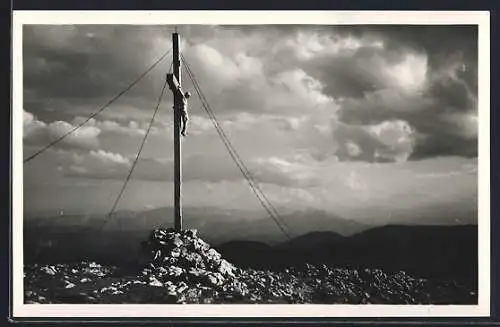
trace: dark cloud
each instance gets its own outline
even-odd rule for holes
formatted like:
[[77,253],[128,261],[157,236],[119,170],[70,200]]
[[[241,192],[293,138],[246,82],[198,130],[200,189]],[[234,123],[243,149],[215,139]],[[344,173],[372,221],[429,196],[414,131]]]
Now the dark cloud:
[[424,136],[417,144],[409,158],[411,160],[418,160],[446,155],[453,156],[460,156],[473,158],[478,156],[478,143],[477,139],[469,140],[471,139],[465,139],[451,135],[442,134],[436,133],[436,134]]
[[344,34],[358,36],[379,37],[383,38],[386,43],[388,49],[398,51],[402,48],[409,47],[417,51],[424,51],[430,55],[430,64],[432,68],[438,68],[441,63],[446,60],[450,53],[459,52],[473,64],[477,62],[477,40],[478,30],[477,25],[356,25],[336,26],[334,29]]
[[[93,111],[99,105],[103,104],[133,81],[157,58],[170,47],[165,33],[165,46],[156,45],[151,41],[162,36],[159,27],[138,26],[128,26],[94,25],[78,26],[71,25],[61,26],[49,26],[25,25],[23,31],[24,92],[27,97],[27,110],[36,111],[43,118],[53,118],[50,112],[45,116],[48,110],[57,110],[60,114],[69,113],[77,104]],[[127,102],[150,107],[160,93],[162,76],[168,68],[169,63],[166,59],[162,65],[163,69],[153,71],[123,97]]]
[[[349,124],[365,126],[375,125],[383,122],[397,119],[407,122],[415,130],[415,146],[409,159],[414,160],[438,156],[455,155],[470,157],[477,156],[477,121],[473,113],[452,107],[445,100],[416,98],[399,96],[389,93],[381,93],[376,97],[371,97],[358,100],[350,100],[345,102],[340,112],[340,120]],[[367,151],[371,151],[372,146],[368,146]]]
[[357,58],[346,55],[331,60],[327,60],[321,58],[306,66],[312,65],[314,68],[306,70],[314,77],[317,78],[324,83],[323,92],[336,98],[341,97],[357,98],[363,96],[365,92],[369,92],[377,90],[383,87],[384,82],[382,78],[375,73],[363,68]]
[[[443,26],[407,27],[383,27],[359,27],[352,30],[355,35],[379,35],[386,41],[384,49],[374,50],[374,54],[387,59],[386,53],[394,52],[401,56],[406,51],[414,51],[426,56],[427,60],[426,84],[416,93],[408,93],[384,83],[384,77],[377,68],[376,61],[364,74],[353,74],[360,80],[351,84],[349,79],[343,79],[343,74],[336,71],[335,58],[329,61],[332,65],[328,69],[328,64],[324,62],[321,70],[332,72],[323,74],[324,90],[338,96],[342,96],[342,87],[338,87],[334,73],[346,82],[344,88],[353,88],[357,91],[345,92],[350,98],[343,101],[339,114],[339,120],[347,124],[371,125],[394,119],[406,121],[416,130],[415,146],[409,159],[413,160],[446,155],[456,155],[468,157],[477,156],[477,135],[474,131],[477,120],[469,119],[477,115],[477,28],[468,26]],[[356,53],[352,56],[344,58],[343,67],[353,66],[358,68],[345,70],[355,71],[361,67],[363,62],[368,62],[368,57],[358,62]],[[367,153],[373,153],[373,142],[361,142]]]
[[[277,112],[284,114],[310,112],[315,104],[308,93],[301,94],[294,86],[303,85],[306,93],[309,86],[300,74],[279,75],[285,72],[300,70],[321,83],[320,93],[338,101],[340,108],[336,116],[343,125],[353,125],[348,134],[345,129],[334,131],[333,140],[346,140],[335,145],[338,156],[346,160],[391,160],[400,154],[399,150],[391,152],[393,146],[367,132],[365,127],[391,121],[404,121],[415,130],[415,145],[410,160],[443,155],[474,156],[477,138],[465,117],[476,114],[477,80],[477,26],[343,26],[264,25],[260,26],[185,26],[179,27],[187,46],[185,52],[212,107],[219,114],[242,112],[252,113]],[[24,89],[24,107],[46,124],[59,120],[71,122],[75,116],[85,116],[112,97],[140,74],[159,54],[170,46],[170,30],[160,26],[141,26],[125,25],[115,26],[91,25],[46,26],[26,25],[23,31]],[[126,116],[123,106],[140,110],[153,108],[159,94],[164,72],[170,63],[167,59],[161,69],[156,70],[119,101],[113,110]],[[190,105],[196,109],[201,105],[194,96]],[[420,69],[423,63],[423,76],[411,75]],[[323,44],[316,50],[315,37]],[[193,89],[185,74],[186,87]],[[361,154],[352,156],[357,145]],[[404,64],[402,73],[395,68]],[[414,56],[416,60],[407,62],[409,56]],[[165,98],[168,102],[171,96],[168,91]],[[462,118],[456,119],[456,113],[463,114]],[[410,74],[402,81],[403,74]]]
[[421,26],[380,26],[360,27],[357,33],[367,33],[382,36],[386,42],[388,49],[397,51],[402,49],[409,48],[415,51],[427,53],[428,59],[428,67],[429,74],[433,74],[449,64],[450,60],[459,59],[467,69],[459,73],[459,77],[463,80],[476,97],[478,80],[477,76],[478,54],[478,27],[474,25],[423,25]]
[[426,94],[423,95],[433,98],[436,102],[436,104],[449,111],[474,112],[477,110],[476,106],[477,94],[472,91],[464,80],[459,78],[460,77],[453,78],[449,76],[445,76],[445,77],[437,79],[431,83]]

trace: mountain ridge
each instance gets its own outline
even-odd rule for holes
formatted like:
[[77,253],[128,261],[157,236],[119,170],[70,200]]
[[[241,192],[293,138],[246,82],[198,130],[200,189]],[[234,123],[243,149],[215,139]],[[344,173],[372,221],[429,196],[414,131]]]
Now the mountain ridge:
[[[212,207],[201,208],[197,207],[188,207],[183,210],[183,217],[184,227],[197,229],[206,239],[216,243],[220,243],[240,239],[251,239],[257,241],[263,241],[267,243],[277,243],[285,240],[284,235],[275,223],[265,213],[257,214],[252,211],[233,209],[223,210]],[[372,227],[322,210],[309,209],[297,211],[282,215],[281,219],[289,227],[288,232],[293,236],[298,235],[297,230],[302,232],[321,230],[327,231],[334,230],[345,236]],[[104,229],[110,231],[117,230],[148,231],[154,228],[172,226],[174,221],[172,207],[163,207],[144,211],[119,210],[104,224]],[[97,214],[80,215],[74,214],[66,216],[60,216],[44,217],[39,219],[31,218],[25,220],[27,225],[39,227],[53,225],[89,228],[100,226],[105,217]]]
[[[267,248],[261,245],[255,244],[250,248],[244,244],[236,242],[219,244],[218,250],[230,260],[241,266],[263,269],[284,267],[288,264],[301,265],[306,263],[321,264],[332,264],[345,267],[380,267],[391,270],[407,270],[416,274],[444,276],[448,275],[473,277],[477,274],[478,258],[478,234],[477,225],[441,226],[423,226],[387,225],[374,228],[346,237],[333,232],[313,232],[304,234],[289,241],[272,246]],[[318,240],[317,236],[321,235],[322,239]]]

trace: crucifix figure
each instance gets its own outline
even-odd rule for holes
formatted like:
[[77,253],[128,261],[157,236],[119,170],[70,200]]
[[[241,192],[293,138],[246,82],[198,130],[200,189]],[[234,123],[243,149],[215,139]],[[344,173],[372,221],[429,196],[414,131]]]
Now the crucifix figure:
[[181,135],[186,136],[186,131],[187,125],[189,118],[187,110],[187,99],[189,99],[191,95],[189,91],[183,92],[182,87],[177,80],[173,74],[167,74],[167,81],[171,90],[174,94],[174,111],[179,112],[181,120],[180,122],[182,127],[181,130]]
[[182,124],[181,135],[186,136],[186,131],[187,125],[189,118],[187,110],[187,99],[191,96],[190,92],[186,91],[183,96],[183,104],[181,108],[181,120]]

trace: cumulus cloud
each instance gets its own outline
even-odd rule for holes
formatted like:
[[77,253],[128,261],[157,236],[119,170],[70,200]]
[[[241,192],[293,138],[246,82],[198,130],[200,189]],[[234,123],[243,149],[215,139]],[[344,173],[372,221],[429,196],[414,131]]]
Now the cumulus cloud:
[[[93,118],[87,122],[85,126],[93,126],[99,129],[103,133],[114,133],[133,137],[138,136],[144,136],[146,133],[146,122],[138,122],[134,120],[130,120],[124,124],[120,124],[119,122],[112,120],[97,120]],[[73,121],[74,124],[78,124],[82,123],[86,119],[83,117],[76,117]]]
[[130,160],[117,153],[111,153],[101,150],[97,150],[99,151],[90,151],[90,158],[94,158],[100,161],[104,164],[112,164],[123,165],[127,166],[130,165]]
[[[439,91],[434,82],[426,86],[422,93],[405,93],[392,89],[385,89],[371,92],[360,98],[349,99],[344,101],[339,112],[339,120],[347,124],[356,125],[368,125],[387,124],[392,121],[404,121],[412,131],[414,144],[413,148],[415,152],[411,154],[410,159],[418,159],[430,156],[451,155],[475,156],[477,152],[477,146],[473,145],[477,142],[477,112],[471,109],[468,97],[474,96],[464,90],[442,91],[440,98],[434,94]],[[448,87],[453,89],[455,84],[451,80],[440,84],[442,88],[446,82]],[[465,95],[465,99],[457,99]]]
[[[23,110],[23,140],[25,145],[44,146],[49,144],[55,141],[76,127],[75,125],[64,121],[55,121],[50,123],[46,123],[37,119],[33,114]],[[98,135],[102,132],[97,126],[83,126],[70,134],[54,146],[61,147],[83,149],[94,149],[99,147]]]
[[[283,107],[292,103],[290,100],[290,96],[292,96],[302,104],[302,111],[312,110],[315,106],[328,103],[332,100],[322,93],[323,85],[317,80],[308,75],[303,69],[295,69],[293,70],[285,71],[273,77],[270,82],[284,86],[289,93],[287,97],[277,98],[276,103],[270,102],[275,105]],[[275,98],[275,94],[269,96],[271,99]]]
[[[256,178],[274,200],[286,206],[299,203],[339,210],[344,207],[391,205],[412,208],[425,202],[428,206],[440,199],[448,204],[475,194],[473,175],[466,174],[454,163],[471,163],[477,155],[478,114],[477,109],[477,27],[468,26],[200,26],[179,26],[182,37],[182,50],[226,134]],[[169,35],[159,26],[25,26],[23,31],[24,89],[24,139],[26,145],[43,145],[73,127],[139,75],[170,43]],[[104,184],[125,178],[147,128],[170,62],[166,61],[112,106],[59,145],[65,150],[47,159],[45,168],[58,167],[65,177],[107,180]],[[220,198],[221,205],[242,206],[252,196],[201,105],[194,95],[189,101],[190,121],[187,138],[183,140],[184,182],[192,186],[187,194],[202,196],[212,188],[213,198]],[[170,184],[173,175],[172,102],[170,91],[166,93],[157,118],[133,176],[135,184]],[[183,87],[195,93],[188,75],[183,73]],[[452,176],[441,176],[447,171],[458,172]]]
[[[309,185],[316,182],[317,176],[312,168],[313,162],[300,156],[290,157],[258,157],[246,162],[246,166],[250,171],[251,175],[258,183],[279,185],[289,187],[297,187]],[[87,153],[70,153],[62,154],[61,168],[67,176],[82,177],[96,179],[124,179],[130,170],[133,158],[126,157],[118,153],[114,153],[101,150],[92,150]],[[242,181],[245,177],[230,158],[222,158],[208,154],[198,154],[183,157],[183,180],[216,183],[227,181]],[[173,168],[174,164],[172,158],[139,158],[132,176],[132,180],[156,181],[160,182],[173,181]]]
[[[334,38],[323,36],[312,38],[314,54],[302,59],[308,73],[319,80],[324,85],[323,92],[339,100],[338,118],[341,123],[353,126],[350,130],[351,135],[356,130],[355,125],[372,125],[388,123],[392,121],[404,121],[413,129],[415,136],[406,149],[414,149],[415,153],[405,157],[411,159],[421,159],[429,156],[446,155],[455,155],[474,156],[472,137],[478,139],[473,128],[465,121],[474,122],[476,95],[475,86],[477,78],[477,62],[474,62],[474,52],[478,50],[472,47],[475,37],[473,28],[464,34],[468,37],[461,45],[450,27],[435,27],[437,35],[451,34],[453,42],[445,41],[449,46],[437,47],[437,37],[428,35],[426,40],[420,32],[428,33],[435,28],[415,29],[416,36],[407,31],[400,33],[391,27],[385,28],[376,28],[354,29],[354,33]],[[349,142],[345,145],[341,145],[341,157],[360,157],[351,155],[360,151],[354,150],[357,143]],[[365,141],[366,149],[361,146],[361,152],[373,153],[374,142]],[[468,119],[457,118],[456,112],[466,112]],[[359,129],[360,135],[351,137],[366,138],[364,127]],[[341,40],[352,45],[345,46],[343,51],[339,50],[338,44],[342,44]],[[334,138],[342,134],[343,130],[334,132]],[[372,155],[361,157],[372,161]],[[331,47],[336,51],[320,51]],[[400,35],[405,35],[409,39],[404,39]],[[443,60],[446,52],[447,60]]]
[[377,125],[359,126],[355,126],[338,123],[334,124],[333,131],[334,153],[339,160],[344,161],[388,162],[405,161],[413,151],[414,137],[411,129],[407,123],[402,121],[388,121]]
[[407,92],[414,92],[422,88],[426,80],[427,66],[427,54],[410,52],[404,53],[395,53],[382,46],[375,47],[368,45],[347,53],[325,53],[303,64],[311,75],[319,79],[325,86],[325,93],[336,98],[356,98],[361,97],[367,92],[371,92],[387,88],[393,88]]
[[73,153],[67,156],[62,167],[63,174],[74,177],[76,176],[97,179],[124,179],[129,171],[131,163],[130,159],[116,153],[107,152],[103,150],[92,150],[87,153],[79,154]]
[[316,176],[312,166],[305,164],[299,160],[293,160],[296,158],[291,158],[271,156],[266,158],[256,158],[252,163],[252,174],[256,179],[258,181],[263,183],[279,185],[289,187],[303,187],[311,184],[318,176]]
[[[441,150],[445,156],[459,154],[460,143],[466,148],[463,155],[470,156],[469,141],[475,130],[452,114],[458,111],[474,114],[477,91],[477,49],[473,48],[477,40],[477,30],[472,27],[433,26],[429,27],[359,26],[324,27],[320,26],[249,26],[182,26],[183,51],[213,107],[219,115],[234,115],[241,112],[287,116],[316,115],[319,108],[330,109],[332,118],[349,125],[378,124],[398,120],[407,122],[416,132],[415,154],[407,158],[412,159],[435,155]],[[30,94],[29,106],[35,106],[32,99],[40,96],[79,103],[81,99],[98,103],[106,96],[113,94],[114,85],[119,86],[140,71],[168,39],[157,27],[149,26],[126,27],[64,26],[25,27],[25,50],[26,94]],[[153,80],[161,75],[155,75],[126,97],[127,102],[140,109],[152,106],[160,89]],[[103,121],[103,129],[140,135],[144,130]],[[433,150],[428,147],[444,137],[439,132],[443,125],[457,131]],[[202,118],[193,118],[194,134],[209,130]],[[145,57],[130,49],[139,47],[150,49]],[[35,99],[36,107],[49,109],[47,101]],[[191,109],[199,107],[199,100],[192,98]],[[191,88],[189,79],[185,75],[186,88]],[[53,83],[41,83],[49,77]],[[67,80],[67,76],[73,76],[74,83]],[[50,115],[46,109],[39,114]],[[365,152],[360,144],[360,152]]]

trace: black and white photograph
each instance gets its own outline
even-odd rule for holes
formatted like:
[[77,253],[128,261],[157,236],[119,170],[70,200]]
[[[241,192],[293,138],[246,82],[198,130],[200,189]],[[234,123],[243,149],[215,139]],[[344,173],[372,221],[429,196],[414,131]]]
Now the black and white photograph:
[[187,315],[191,306],[207,311],[237,303],[248,312],[253,308],[302,310],[304,304],[321,306],[323,313],[341,306],[360,311],[373,306],[420,312],[454,308],[472,308],[474,314],[489,313],[489,214],[488,203],[489,149],[482,150],[481,140],[489,139],[489,85],[480,81],[481,70],[488,73],[489,57],[481,54],[484,14],[454,23],[420,13],[420,25],[396,19],[359,22],[361,16],[323,15],[301,22],[301,14],[295,13],[296,21],[259,20],[258,13],[246,16],[252,23],[222,15],[196,14],[199,21],[143,14],[139,20],[93,18],[82,14],[73,23],[60,12],[60,23],[25,19],[17,25],[17,68],[14,99],[14,125],[18,138],[15,166],[14,247],[17,271],[17,303],[26,310],[69,304],[91,310],[101,305],[166,305]]

